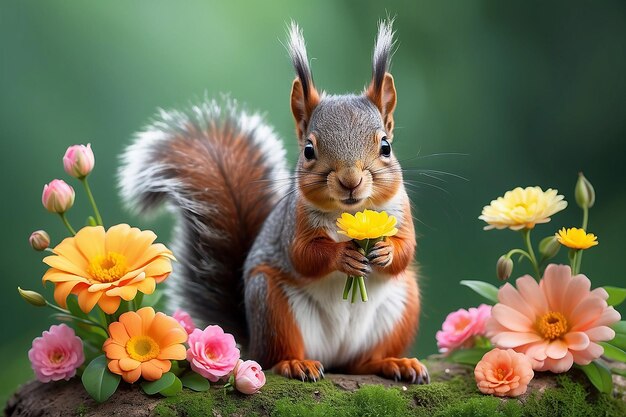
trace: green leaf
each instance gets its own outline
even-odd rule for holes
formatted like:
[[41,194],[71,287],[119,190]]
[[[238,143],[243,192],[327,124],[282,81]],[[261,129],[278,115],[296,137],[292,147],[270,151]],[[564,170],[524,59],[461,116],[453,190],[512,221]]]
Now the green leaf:
[[75,316],[80,318],[87,319],[88,315],[83,312],[80,308],[78,304],[77,297],[73,295],[70,295],[67,299],[66,301],[67,305],[67,309]]
[[622,362],[626,362],[626,352],[619,348],[613,345],[609,342],[596,342],[604,348],[604,352],[603,356],[609,359],[616,361]]
[[177,377],[173,377],[175,378],[173,384],[168,387],[158,392],[162,395],[166,397],[169,397],[178,395],[182,390],[183,386],[181,380]]
[[208,390],[210,387],[209,381],[202,376],[194,372],[189,372],[184,375],[181,379],[183,386],[192,390],[200,392]]
[[451,352],[446,358],[452,362],[475,366],[482,358],[485,354],[491,350],[491,348],[472,348],[470,349],[462,349],[455,351]]
[[172,372],[168,372],[163,374],[161,378],[155,381],[142,383],[141,385],[145,393],[149,395],[154,395],[172,386],[177,378]]
[[613,373],[621,376],[626,377],[626,369],[612,368],[611,367],[611,372]]
[[626,335],[626,321],[620,321],[611,326],[615,331],[618,334],[622,334]]
[[610,342],[612,345],[617,347],[622,350],[626,351],[626,334],[617,333],[614,339],[613,338]]
[[82,382],[86,390],[93,399],[98,402],[101,403],[107,400],[116,390],[119,384],[121,377],[108,371],[107,360],[103,354],[91,361],[83,373],[82,378]]
[[160,303],[163,296],[163,291],[156,289],[152,294],[144,295],[142,302],[142,306],[149,306],[154,307],[156,308],[159,303]]
[[599,391],[604,393],[611,394],[613,389],[613,385],[611,373],[610,369],[603,363],[598,360],[594,360],[590,364],[582,366],[576,366],[580,369],[585,373],[590,381]]
[[607,302],[609,306],[615,306],[619,305],[626,300],[626,289],[624,288],[608,286],[601,287],[606,290],[609,295]]
[[498,292],[498,288],[491,284],[482,281],[474,280],[461,280],[460,284],[468,287],[494,304],[499,302],[497,296]]

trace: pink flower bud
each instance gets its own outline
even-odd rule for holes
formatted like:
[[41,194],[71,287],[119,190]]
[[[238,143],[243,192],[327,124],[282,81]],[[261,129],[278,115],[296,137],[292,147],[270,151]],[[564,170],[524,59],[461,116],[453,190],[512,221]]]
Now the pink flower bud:
[[44,186],[42,197],[42,205],[49,211],[55,213],[64,213],[70,208],[71,208],[74,202],[75,194],[74,189],[62,180],[56,179]]
[[50,243],[50,238],[47,232],[43,230],[37,230],[31,234],[29,238],[29,242],[32,248],[37,251],[42,251],[49,247]]
[[81,179],[85,177],[92,171],[95,164],[95,158],[90,146],[90,143],[86,146],[82,145],[73,145],[68,148],[63,158],[64,169],[71,176]]
[[242,361],[240,359],[234,371],[234,384],[236,389],[241,393],[250,395],[256,393],[261,387],[265,385],[266,379],[265,375],[262,370],[260,365],[256,362],[251,360]]
[[178,321],[180,325],[184,328],[188,335],[192,333],[196,328],[192,318],[188,313],[180,309],[177,309],[172,316],[172,317]]

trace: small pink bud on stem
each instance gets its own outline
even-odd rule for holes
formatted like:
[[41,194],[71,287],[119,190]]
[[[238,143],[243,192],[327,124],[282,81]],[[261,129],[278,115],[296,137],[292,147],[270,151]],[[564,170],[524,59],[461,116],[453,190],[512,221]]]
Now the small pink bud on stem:
[[46,231],[42,230],[37,230],[31,234],[29,238],[29,242],[32,248],[37,251],[43,251],[49,247],[50,243],[50,237]]
[[63,163],[65,171],[70,175],[76,178],[81,179],[90,174],[94,167],[95,163],[95,158],[92,150],[90,144],[86,145],[73,145],[68,148],[63,158]]

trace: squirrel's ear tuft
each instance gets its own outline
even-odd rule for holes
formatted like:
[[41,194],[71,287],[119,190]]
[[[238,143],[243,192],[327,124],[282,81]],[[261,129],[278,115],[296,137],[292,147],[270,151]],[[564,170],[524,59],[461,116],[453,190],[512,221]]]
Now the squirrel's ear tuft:
[[393,38],[394,34],[393,27],[393,19],[388,19],[380,22],[376,41],[373,54],[372,66],[372,79],[366,90],[365,94],[376,106],[379,110],[383,119],[384,125],[388,135],[392,136],[393,127],[394,123],[393,118],[393,114],[396,104],[396,91],[392,75],[388,72],[395,42]]
[[311,71],[309,65],[305,43],[302,32],[297,23],[292,20],[289,30],[289,36],[288,49],[296,74],[296,78],[293,83],[291,94],[291,108],[295,120],[298,139],[302,141],[310,120],[311,114],[320,101],[319,94],[314,85]]

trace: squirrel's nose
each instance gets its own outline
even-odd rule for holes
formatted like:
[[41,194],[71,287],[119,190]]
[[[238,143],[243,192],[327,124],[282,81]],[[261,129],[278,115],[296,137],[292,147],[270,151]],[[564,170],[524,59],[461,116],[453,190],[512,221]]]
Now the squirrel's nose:
[[361,175],[360,177],[356,178],[351,177],[340,179],[339,180],[340,185],[345,189],[349,191],[354,191],[361,184],[363,179]]

